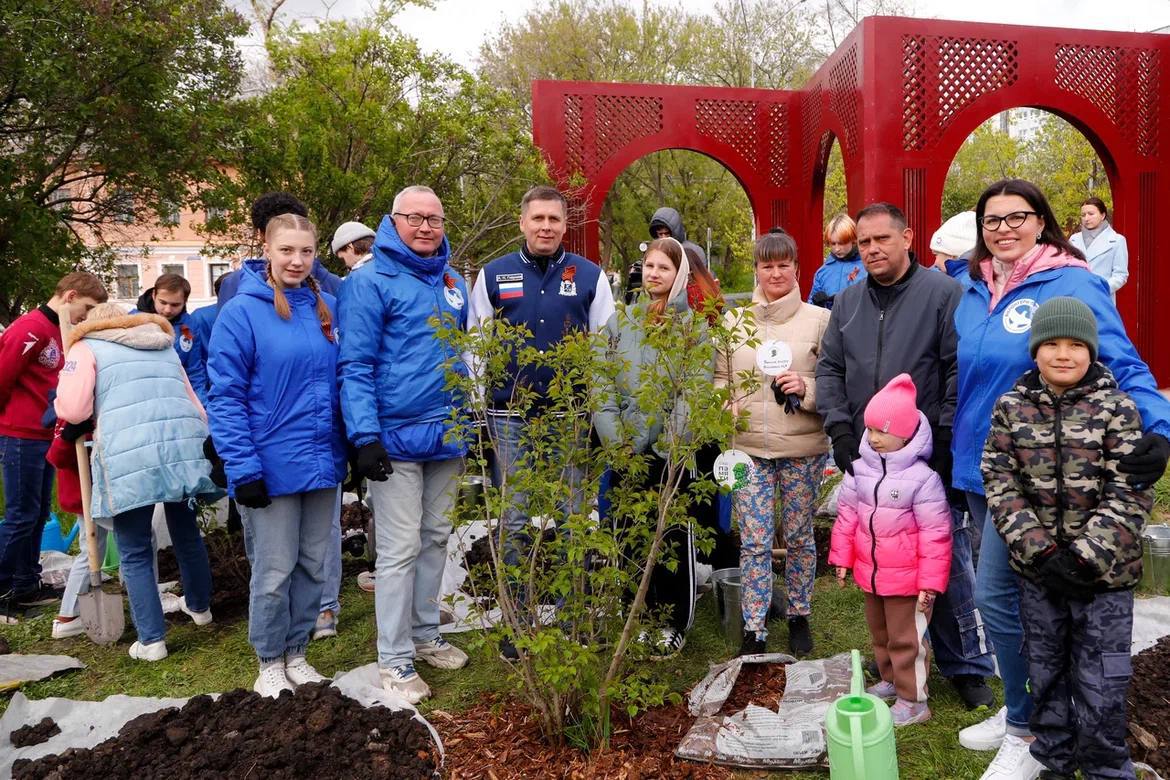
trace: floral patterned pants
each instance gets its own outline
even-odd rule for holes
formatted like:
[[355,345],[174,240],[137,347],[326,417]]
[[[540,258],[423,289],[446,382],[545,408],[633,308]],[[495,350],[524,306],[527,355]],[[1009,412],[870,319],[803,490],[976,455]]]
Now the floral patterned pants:
[[781,501],[781,526],[787,549],[785,575],[787,594],[787,613],[789,617],[809,615],[816,568],[816,550],[813,532],[815,504],[827,455],[805,457],[768,459],[754,457],[746,485],[733,494],[733,505],[741,536],[740,564],[742,587],[741,601],[745,630],[765,634],[767,617],[772,591],[771,551],[775,534],[776,502]]

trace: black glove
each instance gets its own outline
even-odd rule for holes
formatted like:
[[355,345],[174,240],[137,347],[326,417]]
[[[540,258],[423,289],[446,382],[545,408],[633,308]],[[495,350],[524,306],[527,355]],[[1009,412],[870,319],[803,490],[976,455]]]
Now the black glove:
[[827,307],[832,304],[833,297],[822,291],[819,291],[813,295],[810,302],[818,306]]
[[1046,589],[1059,593],[1076,600],[1090,600],[1095,594],[1095,575],[1069,548],[1060,548],[1053,552],[1043,555],[1036,564],[1036,568]]
[[223,489],[227,489],[228,483],[223,460],[218,454],[214,445],[212,437],[208,435],[203,444],[203,452],[205,457],[211,465],[211,469],[210,478],[215,485]]
[[849,423],[838,423],[830,432],[833,445],[833,456],[837,467],[851,475],[853,474],[853,462],[860,457],[860,444]]
[[61,438],[67,442],[74,443],[79,439],[84,437],[95,429],[95,424],[92,417],[80,423],[68,423],[61,429]]
[[272,503],[268,494],[265,482],[262,478],[236,486],[235,491],[235,499],[237,503],[245,507],[256,509],[267,507]]
[[783,406],[786,414],[794,414],[799,407],[802,399],[795,394],[789,393],[787,394],[773,381],[771,385],[777,404]]
[[374,441],[359,448],[356,459],[357,472],[360,476],[376,482],[386,481],[389,475],[393,474],[393,468],[388,454],[380,441]]
[[936,428],[933,434],[933,450],[929,465],[939,476],[945,488],[949,490],[952,484],[953,474],[953,457],[951,449],[952,437],[951,429],[947,427]]
[[1144,489],[1157,482],[1162,476],[1170,459],[1170,441],[1160,434],[1150,433],[1143,436],[1136,444],[1133,452],[1122,457],[1118,463],[1118,470],[1127,475],[1128,484]]

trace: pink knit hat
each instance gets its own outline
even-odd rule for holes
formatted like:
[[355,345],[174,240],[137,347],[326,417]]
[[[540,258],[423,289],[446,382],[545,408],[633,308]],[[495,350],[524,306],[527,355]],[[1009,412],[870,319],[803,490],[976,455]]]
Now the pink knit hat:
[[916,388],[909,374],[903,373],[896,376],[881,390],[873,396],[865,408],[864,421],[866,427],[894,435],[903,439],[913,438],[919,423],[919,414],[916,404]]

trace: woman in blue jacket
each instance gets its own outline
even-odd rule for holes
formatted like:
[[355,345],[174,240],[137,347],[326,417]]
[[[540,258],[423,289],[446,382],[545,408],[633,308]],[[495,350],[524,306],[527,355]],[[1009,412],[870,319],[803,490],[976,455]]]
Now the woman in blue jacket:
[[[1099,360],[1111,369],[1121,389],[1133,398],[1141,413],[1145,433],[1135,454],[1120,461],[1119,467],[1133,484],[1154,482],[1163,474],[1170,451],[1170,402],[1162,397],[1148,368],[1128,338],[1104,280],[1092,273],[1080,252],[1063,237],[1047,200],[1034,184],[1018,179],[997,181],[982,194],[976,208],[978,235],[955,320],[958,337],[959,385],[953,432],[953,486],[966,492],[972,518],[988,518],[980,462],[995,400],[1011,389],[1016,379],[1034,366],[1028,347],[1032,315],[1041,303],[1058,296],[1078,297],[1092,309],[1099,327]],[[1016,576],[1009,567],[1007,546],[991,525],[981,538],[975,599],[995,648],[1007,707],[988,720],[960,731],[960,743],[973,750],[1000,750],[984,778],[1033,777],[1042,767],[1030,753],[1032,696],[1027,687],[1028,676]]]
[[211,433],[216,449],[223,460],[231,494],[241,507],[247,552],[252,567],[249,608],[249,639],[259,659],[261,669],[253,690],[271,697],[302,683],[324,680],[305,660],[305,650],[317,618],[324,581],[324,561],[345,464],[337,376],[338,350],[333,297],[322,292],[310,276],[316,245],[316,229],[306,218],[295,215],[273,217],[266,227],[264,250],[269,261],[266,279],[250,267],[243,269],[239,293],[223,307],[213,329],[209,364]]

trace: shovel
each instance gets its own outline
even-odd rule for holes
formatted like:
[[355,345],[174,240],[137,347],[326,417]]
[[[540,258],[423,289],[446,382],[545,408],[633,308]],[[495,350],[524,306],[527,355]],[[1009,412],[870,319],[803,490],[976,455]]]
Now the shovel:
[[89,638],[100,646],[117,642],[124,632],[125,618],[121,594],[108,594],[101,589],[101,562],[98,552],[96,529],[92,516],[92,488],[89,455],[86,449],[83,435],[76,441],[79,478],[82,498],[84,525],[89,566],[90,588],[88,592],[79,596],[78,601],[82,623]]

